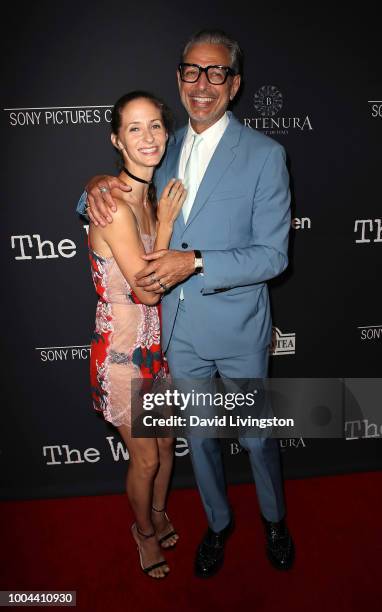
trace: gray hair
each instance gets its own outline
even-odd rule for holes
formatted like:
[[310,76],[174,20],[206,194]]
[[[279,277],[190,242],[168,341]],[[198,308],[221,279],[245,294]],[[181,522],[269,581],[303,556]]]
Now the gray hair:
[[237,41],[233,39],[221,30],[201,30],[190,37],[186,43],[181,54],[182,63],[187,53],[192,46],[203,43],[224,45],[229,51],[231,59],[231,67],[237,75],[242,73],[242,64],[243,56],[242,51]]

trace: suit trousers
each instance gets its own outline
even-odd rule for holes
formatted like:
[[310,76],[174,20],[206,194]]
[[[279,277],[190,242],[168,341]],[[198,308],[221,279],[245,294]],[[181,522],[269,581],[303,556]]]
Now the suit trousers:
[[[269,352],[267,348],[250,355],[236,356],[229,358],[210,360],[202,359],[195,351],[192,341],[192,333],[187,314],[187,301],[180,300],[171,339],[166,353],[172,377],[176,379],[211,379],[218,373],[223,378],[250,378],[266,378]],[[188,441],[195,476],[210,528],[216,532],[221,531],[231,520],[231,511],[227,496],[220,442],[217,438],[206,438],[190,435]],[[261,512],[268,521],[279,521],[284,517],[285,511],[279,444],[277,439],[272,438],[240,437],[239,442],[248,452]]]

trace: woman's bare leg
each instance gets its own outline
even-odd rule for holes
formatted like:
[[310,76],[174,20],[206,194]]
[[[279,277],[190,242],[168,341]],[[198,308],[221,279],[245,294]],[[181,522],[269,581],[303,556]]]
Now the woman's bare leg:
[[[159,468],[154,480],[153,496],[152,503],[153,508],[164,512],[157,512],[153,511],[152,516],[152,522],[154,525],[159,539],[174,530],[172,524],[167,521],[164,510],[166,505],[169,483],[173,467],[174,453],[174,438],[158,438],[157,443],[159,458]],[[162,546],[165,548],[173,546],[180,536],[175,534],[163,542]]]
[[[126,482],[127,494],[136,519],[136,525],[132,530],[134,538],[141,551],[143,567],[147,567],[164,560],[156,537],[145,539],[139,532],[149,535],[155,530],[151,517],[151,509],[153,501],[153,492],[154,482],[159,469],[159,454],[157,440],[153,438],[133,438],[129,427],[122,425],[118,429],[128,449],[130,458]],[[168,564],[151,571],[150,575],[156,578],[163,578],[169,570]]]

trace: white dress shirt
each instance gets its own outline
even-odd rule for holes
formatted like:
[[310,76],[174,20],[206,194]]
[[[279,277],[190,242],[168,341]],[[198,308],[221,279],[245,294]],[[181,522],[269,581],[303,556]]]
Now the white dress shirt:
[[[197,182],[197,189],[198,189],[214,152],[229,122],[229,117],[227,113],[224,113],[222,117],[214,124],[202,132],[203,139],[198,148],[199,162],[200,160]],[[186,164],[192,148],[193,136],[196,134],[189,121],[187,133],[184,139],[180,156],[178,178],[183,180]]]
[[[195,193],[199,187],[215,150],[227,127],[229,122],[229,116],[225,112],[222,117],[214,124],[202,132],[203,139],[198,148],[199,164],[199,170],[197,178],[197,183]],[[195,132],[192,127],[190,121],[189,122],[187,133],[184,139],[180,156],[178,178],[183,180],[186,166],[192,148]],[[180,300],[184,299],[183,287],[180,294]],[[193,203],[192,201],[191,208]]]

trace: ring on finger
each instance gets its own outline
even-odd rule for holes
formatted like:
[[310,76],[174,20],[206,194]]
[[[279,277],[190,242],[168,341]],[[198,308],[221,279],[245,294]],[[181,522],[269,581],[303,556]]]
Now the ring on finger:
[[100,186],[102,187],[99,187],[99,191],[102,193],[107,193],[109,190],[109,188],[104,186]]
[[158,278],[158,282],[161,288],[165,291],[167,291],[167,287],[165,283],[162,283]]

